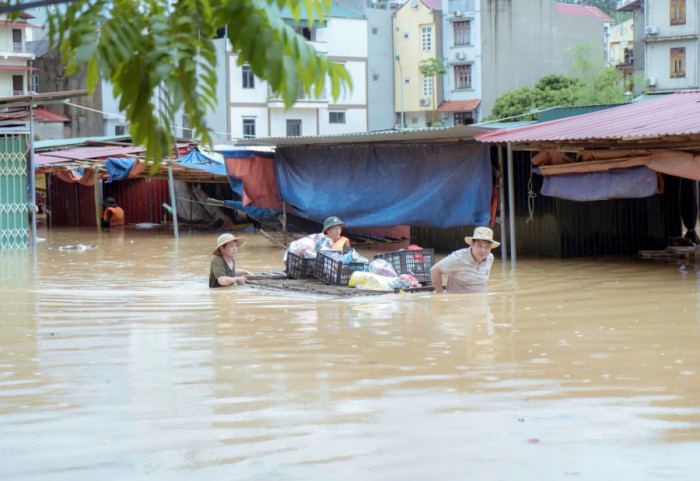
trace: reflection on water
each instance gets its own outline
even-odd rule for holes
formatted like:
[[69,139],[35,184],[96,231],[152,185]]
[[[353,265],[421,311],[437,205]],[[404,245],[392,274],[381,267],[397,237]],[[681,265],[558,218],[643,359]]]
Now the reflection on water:
[[[334,299],[270,292],[255,287],[208,290],[206,279],[216,233],[183,234],[177,244],[169,235],[129,231],[98,235],[90,231],[58,230],[42,232],[36,259],[24,254],[0,254],[0,471],[4,480],[136,479],[165,480],[375,479],[380,480],[457,479],[698,479],[700,438],[700,316],[698,312],[698,272],[694,266],[626,261],[519,260],[516,273],[496,260],[487,294],[443,296],[427,294]],[[238,266],[257,272],[281,268],[281,251],[252,233],[238,254]],[[76,243],[93,248],[58,249]]]

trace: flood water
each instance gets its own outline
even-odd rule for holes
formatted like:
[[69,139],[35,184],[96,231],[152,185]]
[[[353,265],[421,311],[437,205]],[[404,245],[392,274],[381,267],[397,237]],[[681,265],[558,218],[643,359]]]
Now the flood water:
[[[335,299],[266,291],[251,287],[208,289],[208,266],[217,233],[182,233],[177,244],[169,234],[138,231],[97,235],[93,230],[40,230],[36,258],[26,253],[0,254],[0,480],[69,480],[353,480],[699,480],[700,473],[700,272],[697,267],[672,263],[611,259],[557,260],[519,259],[514,273],[496,258],[486,294],[466,295],[415,294]],[[253,271],[280,269],[282,251],[257,234],[249,234],[237,257],[237,266]],[[63,250],[59,247],[81,243],[95,248]]]

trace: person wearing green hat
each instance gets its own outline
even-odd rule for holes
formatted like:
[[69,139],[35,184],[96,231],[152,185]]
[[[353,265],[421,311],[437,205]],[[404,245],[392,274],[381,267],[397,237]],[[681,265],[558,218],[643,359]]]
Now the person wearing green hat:
[[323,234],[331,239],[333,243],[331,249],[337,251],[344,251],[350,248],[350,242],[348,238],[341,235],[342,233],[342,228],[346,225],[337,216],[332,216],[325,219],[323,227]]

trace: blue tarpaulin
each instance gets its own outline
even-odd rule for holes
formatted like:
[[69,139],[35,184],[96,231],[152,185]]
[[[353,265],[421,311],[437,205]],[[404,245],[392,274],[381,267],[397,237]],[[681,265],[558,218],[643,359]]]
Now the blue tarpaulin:
[[278,214],[278,211],[269,209],[251,206],[243,206],[241,201],[237,201],[225,200],[223,205],[229,208],[236,209],[257,219],[261,219],[270,216],[274,216]]
[[110,177],[104,182],[111,182],[116,180],[120,180],[128,178],[129,174],[137,159],[133,158],[108,158],[105,162],[105,167]]
[[[658,193],[658,180],[656,171],[644,166],[585,173],[565,174],[544,176],[541,194],[547,196],[576,201],[594,201],[599,200],[648,197]],[[539,173],[539,168],[533,168],[533,172]]]
[[442,228],[466,225],[485,225],[489,223],[492,186],[489,146],[481,144],[456,143],[450,144],[355,145],[339,146],[314,146],[278,148],[275,159],[275,176],[282,198],[304,217],[320,222],[330,215],[338,216],[350,227],[380,227],[407,225]]
[[183,156],[178,159],[179,164],[192,169],[210,172],[217,175],[226,176],[226,169],[223,163],[218,162],[196,150],[191,150],[189,153]]

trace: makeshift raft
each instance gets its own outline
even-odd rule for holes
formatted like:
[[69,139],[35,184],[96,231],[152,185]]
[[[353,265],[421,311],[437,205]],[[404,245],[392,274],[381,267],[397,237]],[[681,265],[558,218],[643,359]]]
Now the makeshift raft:
[[369,290],[359,289],[345,285],[329,285],[315,279],[294,279],[287,276],[286,273],[279,271],[255,274],[251,276],[246,276],[246,284],[264,289],[278,291],[296,292],[317,295],[337,297],[362,296],[384,295],[388,294],[433,292],[434,289],[431,284],[418,288],[398,289],[387,291]]

